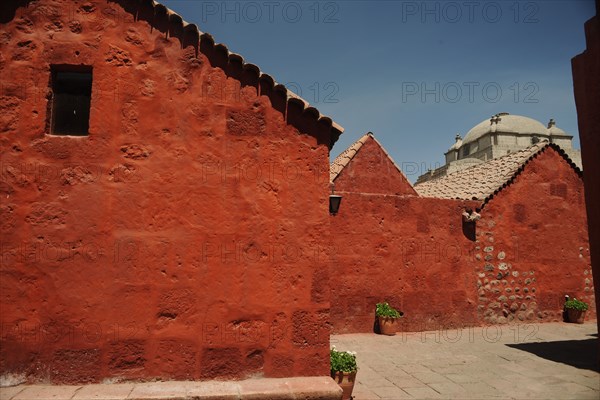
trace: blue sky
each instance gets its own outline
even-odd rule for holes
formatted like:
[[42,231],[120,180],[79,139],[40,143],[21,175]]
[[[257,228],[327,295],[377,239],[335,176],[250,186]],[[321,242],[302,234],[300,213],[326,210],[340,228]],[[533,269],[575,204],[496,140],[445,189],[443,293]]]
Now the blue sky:
[[187,22],[196,24],[230,49],[289,87],[345,128],[345,132],[332,150],[332,159],[366,132],[372,131],[412,182],[428,168],[443,164],[443,154],[452,144],[457,133],[464,135],[471,127],[499,112],[530,116],[545,124],[553,117],[558,126],[575,136],[574,147],[579,147],[576,110],[573,95],[570,59],[585,49],[584,22],[595,14],[594,0],[508,1],[299,1],[236,1],[162,0],[161,3],[179,13]]

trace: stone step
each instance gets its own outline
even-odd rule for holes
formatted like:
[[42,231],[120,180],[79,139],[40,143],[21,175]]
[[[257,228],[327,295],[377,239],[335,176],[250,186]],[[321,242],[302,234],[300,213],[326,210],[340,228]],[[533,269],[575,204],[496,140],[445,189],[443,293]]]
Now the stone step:
[[292,378],[266,378],[237,381],[181,381],[80,385],[23,385],[0,388],[0,400],[100,400],[158,400],[162,399],[175,400],[232,400],[265,399],[279,400],[290,399],[309,399],[340,400],[342,396],[342,389],[329,377],[294,377]]

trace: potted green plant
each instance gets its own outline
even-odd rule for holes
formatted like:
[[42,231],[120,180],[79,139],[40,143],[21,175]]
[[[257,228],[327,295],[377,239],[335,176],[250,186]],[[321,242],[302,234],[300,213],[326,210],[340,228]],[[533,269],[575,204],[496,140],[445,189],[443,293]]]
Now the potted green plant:
[[384,303],[378,303],[376,306],[376,317],[377,315],[380,331],[380,333],[386,335],[395,335],[397,328],[397,320],[403,316],[403,312],[397,311],[386,302]]
[[356,353],[349,351],[337,351],[334,345],[330,351],[330,368],[331,376],[334,380],[343,390],[343,400],[349,400],[351,397],[356,377],[357,372]]
[[567,312],[567,317],[568,321],[574,323],[583,324],[585,318],[585,314],[588,308],[588,304],[575,298],[566,301],[564,306]]

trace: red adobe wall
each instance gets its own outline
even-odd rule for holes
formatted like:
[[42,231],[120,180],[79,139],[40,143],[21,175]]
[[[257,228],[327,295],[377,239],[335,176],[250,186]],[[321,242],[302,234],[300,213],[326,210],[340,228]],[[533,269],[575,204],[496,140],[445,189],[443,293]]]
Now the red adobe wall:
[[[472,325],[476,324],[476,308],[477,294],[472,277],[475,261],[473,257],[474,243],[463,234],[461,214],[465,207],[474,208],[478,203],[447,200],[429,199],[413,196],[414,190],[375,141],[370,138],[335,180],[336,192],[344,195],[339,213],[330,219],[336,254],[331,273],[331,317],[334,333],[373,332],[375,303],[386,301],[405,313],[401,329],[407,331],[433,330],[442,327]],[[392,191],[398,194],[381,194]]]
[[[42,0],[17,9],[13,19],[4,10],[0,39],[0,68],[3,74],[0,107],[2,261],[0,271],[0,374],[24,374],[31,380],[45,380],[57,383],[96,382],[105,379],[203,379],[257,376],[328,375],[329,340],[328,244],[328,145],[335,140],[324,125],[289,104],[287,124],[282,113],[270,105],[279,97],[261,83],[261,89],[273,96],[257,96],[257,80],[242,75],[244,85],[223,73],[235,74],[235,64],[217,68],[219,51],[207,56],[166,33],[177,29],[177,24],[168,26],[158,10],[154,29],[145,19],[152,19],[152,9],[136,7],[137,2],[121,2]],[[93,87],[89,137],[47,136],[50,64],[84,64],[93,66]],[[201,48],[209,53],[211,44],[203,40]]]
[[591,319],[595,318],[594,291],[590,258],[582,179],[554,148],[548,147],[529,163],[507,188],[503,189],[486,204],[481,212],[482,217],[477,226],[479,238],[478,250],[475,255],[479,260],[477,283],[479,294],[478,315],[486,323],[553,321],[561,321],[565,294],[590,303],[591,309],[586,318]]
[[[331,316],[334,332],[373,332],[375,303],[386,300],[404,312],[401,331],[437,330],[441,328],[487,324],[526,323],[561,320],[565,293],[593,304],[594,298],[581,176],[551,146],[526,165],[523,172],[507,187],[485,204],[474,230],[462,221],[462,210],[478,208],[479,202],[436,199],[376,193],[384,193],[387,187],[401,187],[406,180],[397,170],[388,168],[389,161],[378,146],[364,145],[335,181],[337,192],[344,195],[339,213],[331,218],[336,257],[331,276]],[[388,172],[382,189],[377,188],[368,177],[379,171]],[[593,305],[587,319],[594,318]],[[348,191],[337,191],[341,187]]]
[[[600,176],[600,139],[598,133],[600,122],[600,100],[599,96],[600,90],[600,77],[598,73],[600,69],[600,21],[597,15],[600,8],[600,1],[596,0],[596,16],[585,23],[586,40],[586,51],[572,59],[572,64],[575,100],[577,106],[578,122],[582,151],[582,160],[584,171],[584,179],[593,273],[596,278],[600,277],[600,207],[600,187],[598,183]],[[600,309],[600,288],[596,285],[596,310]],[[598,341],[598,356],[600,360],[600,341]],[[600,319],[598,319],[598,328],[600,332]]]
[[340,211],[332,220],[333,240],[336,246],[336,259],[330,277],[332,290],[331,307],[331,318],[335,333],[373,332],[375,303],[386,301],[406,314],[401,321],[401,330],[406,331],[434,330],[439,328],[477,325],[476,313],[477,293],[472,276],[475,265],[473,254],[474,244],[463,234],[461,216],[463,209],[474,205],[468,202],[400,196],[371,195],[356,193],[344,193]]

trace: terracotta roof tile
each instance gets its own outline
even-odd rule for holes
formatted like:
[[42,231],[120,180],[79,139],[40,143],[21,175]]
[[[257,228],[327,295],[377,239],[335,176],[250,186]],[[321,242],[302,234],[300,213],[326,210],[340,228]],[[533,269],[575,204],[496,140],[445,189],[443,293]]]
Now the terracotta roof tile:
[[436,179],[415,185],[415,189],[421,196],[447,199],[480,200],[484,202],[496,192],[504,187],[517,175],[523,170],[525,164],[549,147],[555,148],[580,175],[581,172],[560,147],[546,141],[542,141],[526,149],[508,154],[502,157],[458,171]]

